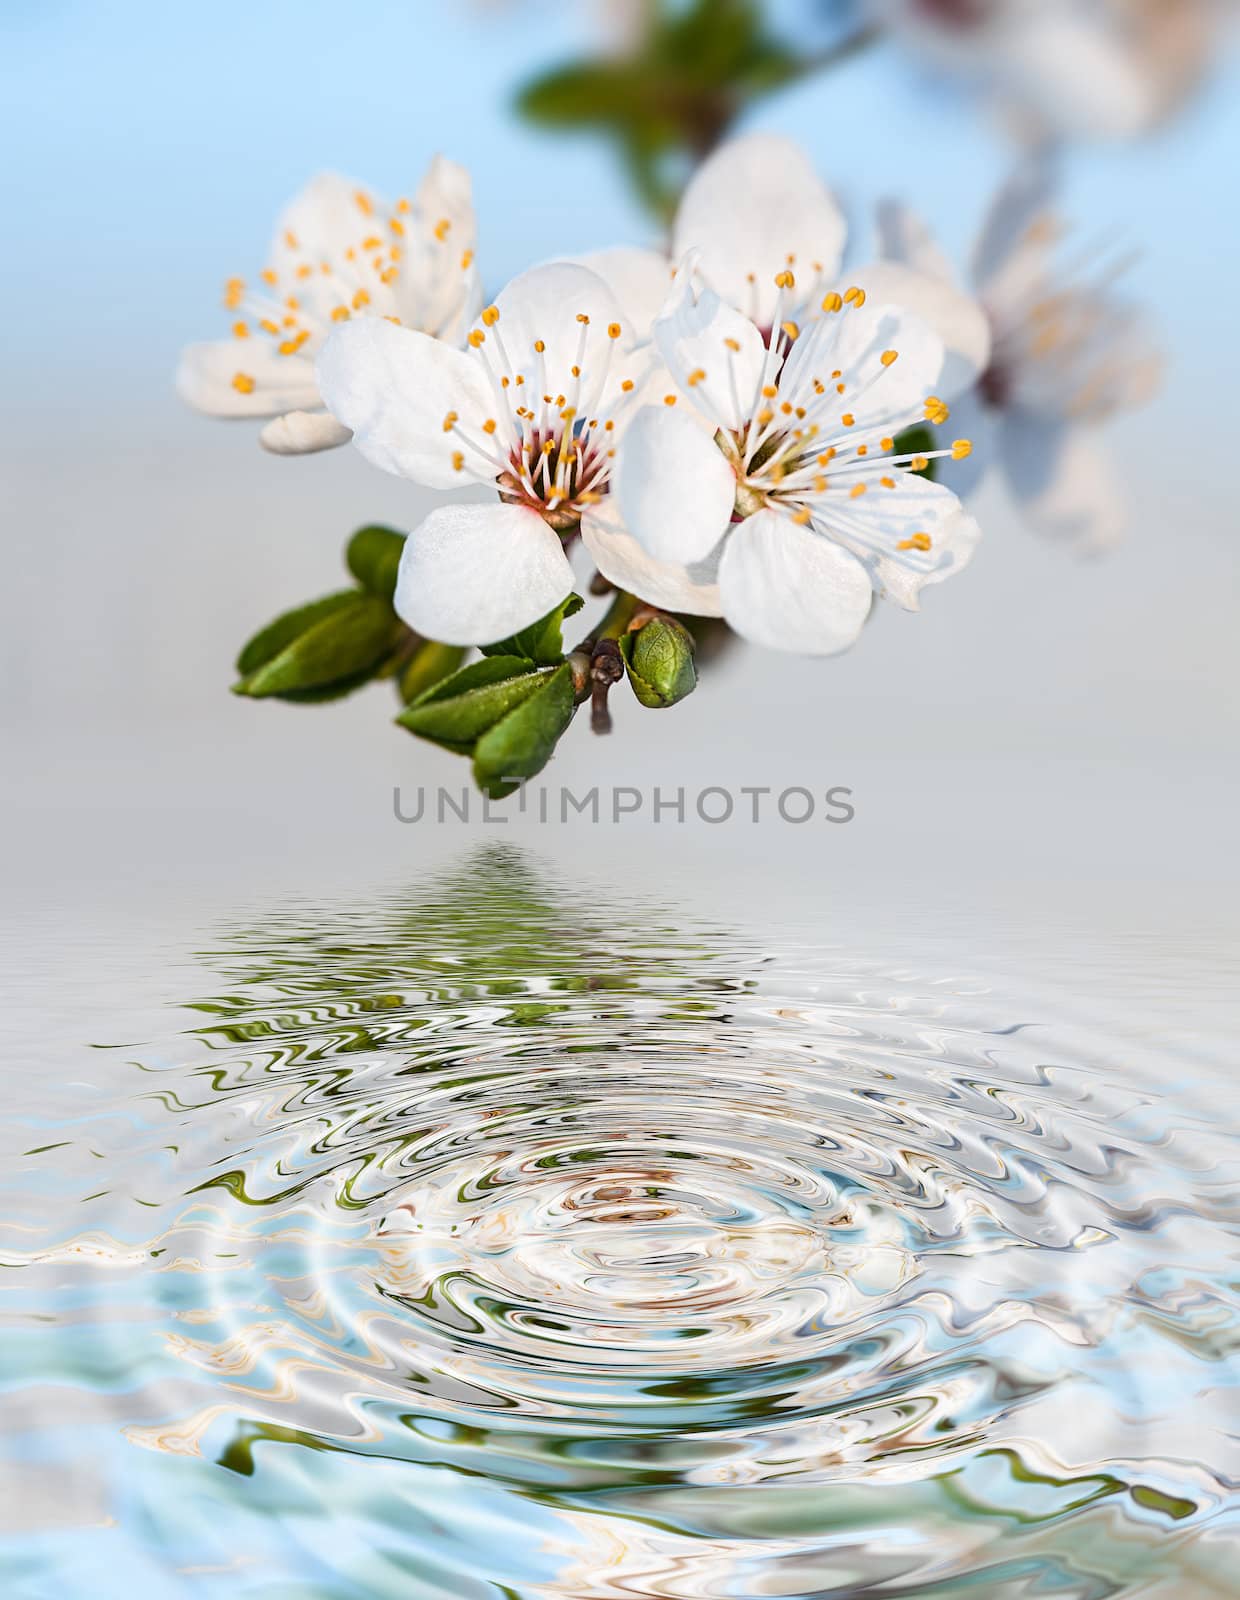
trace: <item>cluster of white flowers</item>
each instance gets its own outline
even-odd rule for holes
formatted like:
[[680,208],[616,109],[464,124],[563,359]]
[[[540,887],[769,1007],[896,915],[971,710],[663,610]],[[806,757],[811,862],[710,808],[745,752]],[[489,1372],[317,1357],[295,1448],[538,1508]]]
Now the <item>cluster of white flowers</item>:
[[[1139,395],[1152,369],[1142,334],[1103,273],[1054,278],[1045,166],[1029,166],[998,199],[978,249],[971,293],[914,218],[891,206],[881,213],[881,257],[841,275],[846,226],[833,196],[795,143],[759,133],[727,142],[694,174],[673,224],[669,254],[627,248],[531,267],[483,305],[468,174],[437,157],[413,200],[389,205],[364,188],[333,176],[318,177],[286,211],[258,289],[231,279],[224,298],[235,320],[231,339],[189,347],[178,380],[185,399],[217,415],[269,417],[261,442],[283,454],[352,442],[371,463],[436,491],[485,485],[493,499],[441,505],[408,534],[394,605],[415,632],[451,645],[485,645],[531,625],[573,589],[567,549],[578,535],[604,579],[657,608],[725,619],[738,634],[771,648],[825,656],[848,648],[861,632],[875,595],[916,610],[921,589],[959,571],[971,558],[979,528],[960,500],[989,454],[974,447],[992,439],[1015,492],[1045,526],[1096,545],[1115,521],[1095,452],[1080,430]],[[912,427],[936,430],[938,447],[901,450],[899,437]]]

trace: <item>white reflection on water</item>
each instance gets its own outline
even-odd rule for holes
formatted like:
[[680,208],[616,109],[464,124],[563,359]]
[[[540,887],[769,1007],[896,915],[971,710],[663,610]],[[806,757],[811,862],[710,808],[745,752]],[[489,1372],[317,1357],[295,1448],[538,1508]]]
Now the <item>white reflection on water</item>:
[[80,1079],[23,1085],[20,1152],[3,1179],[9,1492],[7,1562],[21,1593],[479,1597],[1224,1595],[1235,1523],[1236,1147],[1217,1094],[1202,1105],[1184,1091],[1187,1061],[1096,1037],[984,986],[804,946],[766,951],[738,932],[561,891],[509,850],[491,850],[413,894],[231,929],[207,959],[220,978],[189,1030],[81,1056]]

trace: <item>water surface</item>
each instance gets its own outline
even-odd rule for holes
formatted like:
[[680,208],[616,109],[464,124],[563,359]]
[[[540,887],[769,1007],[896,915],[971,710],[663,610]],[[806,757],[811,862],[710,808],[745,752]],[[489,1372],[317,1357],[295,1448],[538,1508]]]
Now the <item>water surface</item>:
[[63,999],[72,1044],[48,1071],[14,1074],[3,1184],[5,1545],[10,1593],[103,1596],[555,1597],[1226,1596],[1237,1558],[1237,1142],[1218,1038],[1146,1037],[1132,1025],[1090,1026],[1059,998],[950,967],[932,943],[922,964],[791,929],[777,942],[633,895],[569,888],[512,848],[484,850],[406,892],[280,908],[201,929],[194,983],[174,1007],[131,1004],[133,985],[98,983]]

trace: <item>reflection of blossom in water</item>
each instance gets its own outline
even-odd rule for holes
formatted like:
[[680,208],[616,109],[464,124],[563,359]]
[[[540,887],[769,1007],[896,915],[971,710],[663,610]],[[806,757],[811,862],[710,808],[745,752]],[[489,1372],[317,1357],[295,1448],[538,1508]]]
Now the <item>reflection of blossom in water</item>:
[[936,67],[980,87],[1007,116],[1030,133],[1090,137],[1127,137],[1143,131],[1175,110],[1197,83],[1219,38],[1228,9],[1227,0],[869,0],[872,13]]
[[[67,1137],[90,1148],[91,1229],[61,1215],[19,1234],[20,1293],[41,1319],[25,1368],[40,1398],[40,1438],[64,1428],[79,1460],[107,1430],[110,1494],[79,1499],[115,1516],[113,1559],[142,1592],[162,1592],[150,1564],[223,1568],[245,1554],[245,1582],[325,1594],[501,1600],[952,1592],[1118,1595],[1201,1566],[1231,1507],[1228,1355],[1239,1326],[1234,1295],[1216,1269],[1234,1240],[1234,1150],[1196,1111],[1163,1098],[1167,1062],[1110,1053],[965,984],[808,949],[778,958],[714,927],[660,926],[657,912],[549,887],[502,850],[405,903],[297,916],[233,935],[218,962],[227,978],[187,1040],[148,1049],[140,1094],[83,1121],[77,1099],[64,1112]],[[85,1364],[59,1391],[38,1381],[74,1359]]]

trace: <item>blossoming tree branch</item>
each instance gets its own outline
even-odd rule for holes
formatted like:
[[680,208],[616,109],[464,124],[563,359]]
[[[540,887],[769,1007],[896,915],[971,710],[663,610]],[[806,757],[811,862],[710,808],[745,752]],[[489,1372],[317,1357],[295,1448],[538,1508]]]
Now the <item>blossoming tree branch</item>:
[[[923,590],[956,574],[971,560],[980,531],[965,503],[989,465],[1000,468],[1030,524],[1090,551],[1113,541],[1123,513],[1096,437],[1099,423],[1149,394],[1158,365],[1140,312],[1117,287],[1124,260],[1096,251],[1063,268],[1050,108],[1079,113],[1072,88],[1040,82],[1032,9],[1018,0],[879,5],[836,47],[803,62],[764,38],[759,8],[729,0],[701,0],[686,11],[652,5],[628,55],[566,68],[525,92],[528,113],[564,125],[614,117],[617,141],[701,158],[674,210],[653,166],[629,162],[654,209],[671,212],[665,251],[622,246],[530,267],[488,299],[479,265],[469,174],[436,155],[413,196],[390,204],[366,186],[329,173],[314,178],[281,215],[265,269],[224,288],[230,335],[185,350],[177,384],[187,402],[212,415],[261,419],[264,448],[288,456],[350,444],[375,466],[433,491],[481,490],[482,498],[440,504],[408,532],[363,526],[345,551],[352,585],[281,615],[241,650],[237,693],[303,702],[333,699],[382,676],[396,681],[407,730],[470,758],[478,786],[498,797],[541,770],[584,703],[596,732],[609,728],[608,695],[625,679],[643,707],[668,709],[696,687],[695,643],[720,625],[764,648],[830,657],[855,643],[877,600],[915,612]],[[829,186],[795,142],[766,133],[723,138],[728,121],[765,88],[848,58],[885,28],[935,49],[954,33],[974,76],[1006,84],[1039,134],[990,208],[967,278],[958,274],[920,219],[891,200],[879,206],[876,256],[844,272],[845,221]],[[1092,110],[1134,119],[1143,74],[1187,73],[1183,52],[1140,55],[1156,4],[1089,6],[1048,0],[1041,26],[1073,24],[1112,73],[1096,73]],[[686,92],[647,109],[606,83],[666,83],[680,69]],[[565,630],[585,605],[581,588],[608,599],[576,643]],[[1171,88],[1144,82],[1147,115],[1161,114]]]

